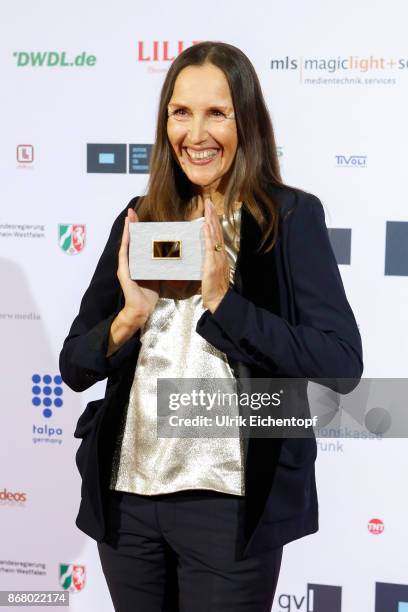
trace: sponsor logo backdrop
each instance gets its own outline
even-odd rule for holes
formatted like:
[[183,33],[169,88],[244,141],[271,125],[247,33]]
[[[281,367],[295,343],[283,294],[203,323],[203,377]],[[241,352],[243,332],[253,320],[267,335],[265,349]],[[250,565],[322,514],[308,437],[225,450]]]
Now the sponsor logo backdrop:
[[[0,446],[0,508],[2,531],[1,589],[69,589],[73,611],[113,610],[101,570],[95,544],[74,526],[81,488],[74,460],[77,442],[71,434],[86,402],[104,394],[104,382],[79,396],[66,387],[58,376],[58,354],[115,218],[133,196],[145,192],[159,93],[164,76],[177,53],[198,41],[212,39],[233,43],[247,53],[257,69],[275,126],[284,180],[318,195],[325,205],[327,223],[344,284],[363,336],[366,377],[406,377],[407,367],[408,234],[406,175],[408,52],[406,33],[408,10],[405,0],[382,2],[343,0],[335,5],[319,0],[284,2],[265,0],[231,3],[208,0],[201,8],[184,0],[171,4],[163,0],[141,5],[125,0],[115,3],[73,0],[64,9],[50,0],[37,5],[26,1],[9,4],[2,20],[1,158],[2,162],[0,233],[2,291],[0,301],[2,404],[0,423],[4,443]],[[406,440],[320,440],[317,474],[320,497],[320,533],[286,546],[273,612],[285,610],[365,612],[405,610],[408,605],[407,542],[405,523],[408,495],[404,476],[408,467]]]

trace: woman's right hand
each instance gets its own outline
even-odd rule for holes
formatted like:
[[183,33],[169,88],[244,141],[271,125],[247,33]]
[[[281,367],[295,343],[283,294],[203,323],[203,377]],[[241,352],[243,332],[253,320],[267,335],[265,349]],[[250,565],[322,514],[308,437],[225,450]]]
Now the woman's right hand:
[[123,316],[127,321],[129,325],[134,324],[136,328],[141,327],[149,317],[153,311],[159,298],[159,280],[145,280],[137,282],[130,278],[128,254],[129,240],[129,222],[139,222],[136,212],[129,207],[125,221],[121,244],[119,252],[117,274],[125,299],[125,305],[123,309]]

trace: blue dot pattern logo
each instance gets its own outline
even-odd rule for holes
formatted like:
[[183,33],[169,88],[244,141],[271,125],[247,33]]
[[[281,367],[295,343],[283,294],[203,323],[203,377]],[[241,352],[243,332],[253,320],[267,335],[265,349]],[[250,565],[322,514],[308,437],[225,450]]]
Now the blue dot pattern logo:
[[63,396],[62,379],[60,375],[56,375],[53,377],[48,374],[41,376],[38,374],[33,374],[32,379],[32,404],[37,407],[42,406],[42,413],[45,418],[49,418],[53,415],[52,407],[60,408],[63,405],[62,394]]

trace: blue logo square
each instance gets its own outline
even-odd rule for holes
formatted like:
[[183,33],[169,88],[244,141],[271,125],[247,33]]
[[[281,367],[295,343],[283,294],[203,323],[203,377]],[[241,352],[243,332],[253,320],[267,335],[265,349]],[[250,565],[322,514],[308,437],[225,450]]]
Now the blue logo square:
[[115,162],[115,157],[114,153],[99,153],[99,163],[102,164],[114,164]]

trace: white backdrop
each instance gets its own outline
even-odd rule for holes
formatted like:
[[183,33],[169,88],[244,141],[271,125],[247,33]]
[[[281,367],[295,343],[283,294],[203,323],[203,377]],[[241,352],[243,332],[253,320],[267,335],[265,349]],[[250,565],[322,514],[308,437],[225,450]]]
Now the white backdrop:
[[[103,396],[103,383],[82,394],[76,394],[58,381],[58,354],[115,218],[131,198],[144,192],[148,180],[145,173],[105,172],[117,168],[119,150],[102,146],[89,149],[108,154],[98,172],[87,172],[87,144],[117,145],[144,144],[153,143],[158,96],[169,61],[163,58],[199,40],[220,40],[239,46],[255,64],[274,122],[284,180],[319,196],[324,203],[328,228],[340,229],[336,251],[344,284],[363,337],[366,377],[405,377],[407,372],[408,218],[406,195],[408,52],[406,32],[408,6],[405,0],[343,0],[337,4],[318,0],[207,2],[201,5],[185,1],[137,3],[126,0],[59,3],[45,0],[34,3],[24,0],[4,6],[1,23],[1,158],[0,265],[3,291],[0,300],[2,406],[0,424],[4,439],[0,447],[0,589],[60,589],[60,565],[85,566],[85,586],[70,578],[72,567],[61,568],[68,576],[64,586],[78,591],[71,594],[71,610],[108,612],[113,609],[100,567],[95,544],[73,525],[79,504],[80,484],[74,461],[77,441],[72,437],[74,426],[87,401]],[[320,532],[286,547],[273,611],[338,612],[307,601],[308,584],[341,586],[343,612],[406,612],[405,604],[375,605],[376,582],[408,585],[406,517],[408,501],[406,481],[408,462],[405,440],[371,441],[343,440],[334,445],[322,440],[317,465],[320,511]],[[85,247],[71,255],[66,250],[71,244],[70,226],[85,225]],[[381,519],[383,526],[376,535],[368,526],[371,519]],[[59,244],[59,224],[69,238]],[[51,402],[49,416],[43,416],[47,396]],[[351,249],[345,239],[351,234]]]

